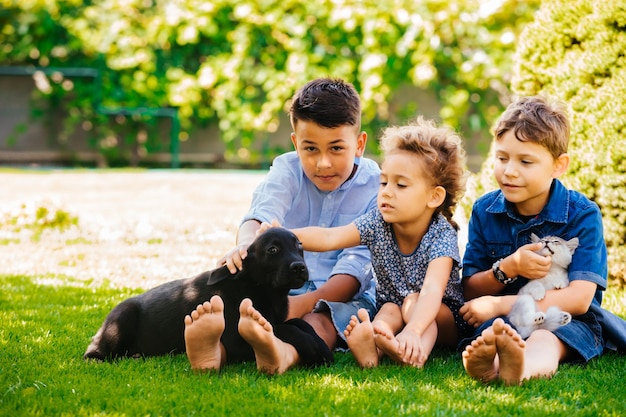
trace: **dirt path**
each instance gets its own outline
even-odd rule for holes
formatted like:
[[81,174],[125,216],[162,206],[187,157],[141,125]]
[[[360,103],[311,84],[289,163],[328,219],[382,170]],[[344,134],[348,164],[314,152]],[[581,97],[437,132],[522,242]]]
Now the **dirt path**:
[[67,171],[38,171],[23,173],[0,173],[0,216],[24,203],[59,207],[79,218],[79,226],[63,232],[52,230],[44,232],[38,242],[33,242],[28,231],[19,233],[0,229],[0,273],[35,276],[44,281],[71,278],[96,286],[109,282],[112,286],[149,287],[168,280],[189,276],[214,267],[216,260],[234,245],[236,229],[249,204],[253,189],[264,178],[265,172],[213,171],[155,171],[131,173],[127,172]]

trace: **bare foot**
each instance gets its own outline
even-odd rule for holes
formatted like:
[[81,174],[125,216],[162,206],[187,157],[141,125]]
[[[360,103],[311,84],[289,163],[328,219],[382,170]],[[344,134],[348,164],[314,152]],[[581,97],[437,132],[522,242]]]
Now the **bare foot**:
[[[404,365],[406,364],[403,360],[402,356],[399,353],[399,344],[392,331],[385,326],[378,323],[373,324],[374,332],[374,339],[376,347],[385,355],[397,363]],[[420,365],[415,367],[421,367]]]
[[367,311],[364,309],[359,309],[356,316],[351,316],[351,319],[344,332],[348,345],[355,359],[360,366],[364,368],[369,368],[378,366],[379,362],[379,358],[378,351],[374,342],[374,330]]
[[492,326],[484,330],[480,336],[471,342],[465,349],[462,354],[462,359],[465,370],[470,376],[485,383],[492,381],[498,377],[498,370],[495,362],[497,350],[496,345],[496,336]]
[[252,347],[254,351],[258,370],[270,375],[281,374],[297,363],[297,353],[294,347],[277,338],[274,334],[272,325],[254,308],[250,299],[246,298],[240,303],[240,318],[238,326],[239,333]]
[[496,337],[495,341],[499,359],[500,379],[507,385],[519,385],[524,378],[525,359],[525,349],[526,343],[516,331],[509,325],[505,323],[502,319],[498,318],[494,322],[492,326]]
[[223,314],[224,307],[223,300],[218,296],[214,296],[209,300],[200,305],[188,315],[184,319],[185,325],[185,329],[184,333],[187,355],[193,370],[219,370],[222,364],[223,355],[220,340],[225,327],[224,315]]

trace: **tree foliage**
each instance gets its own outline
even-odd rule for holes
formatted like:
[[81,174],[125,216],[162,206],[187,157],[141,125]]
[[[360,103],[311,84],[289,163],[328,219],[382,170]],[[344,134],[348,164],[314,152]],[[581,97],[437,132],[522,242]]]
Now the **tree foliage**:
[[[85,99],[100,93],[105,103],[114,106],[155,107],[174,106],[179,109],[183,128],[182,139],[196,126],[216,123],[233,156],[241,148],[276,131],[289,99],[296,89],[312,78],[323,76],[341,77],[355,84],[362,96],[364,128],[375,137],[380,126],[391,122],[401,123],[423,110],[418,101],[402,108],[389,107],[393,99],[409,85],[434,92],[440,104],[442,121],[459,129],[464,135],[480,142],[484,151],[489,141],[488,129],[502,106],[508,103],[511,60],[518,34],[537,8],[538,1],[404,0],[359,1],[353,0],[311,0],[306,2],[290,0],[94,0],[85,2],[48,0],[0,0],[3,10],[0,15],[0,60],[3,64],[71,67],[84,66],[101,68],[104,79],[101,90],[94,92],[92,87],[52,80],[49,89],[40,91],[47,98],[62,96],[66,101],[70,121],[67,126],[82,128],[101,124]],[[102,148],[112,143],[101,138],[106,134],[94,133],[96,143]],[[118,124],[133,122],[119,119]]]
[[543,94],[560,100],[567,104],[572,125],[569,153],[571,158],[569,173],[563,180],[570,186],[584,193],[598,204],[602,212],[609,257],[610,275],[626,283],[626,99],[626,3],[622,0],[597,1],[575,0],[557,0],[543,3],[533,23],[527,26],[520,37],[512,86],[513,91],[519,95]]

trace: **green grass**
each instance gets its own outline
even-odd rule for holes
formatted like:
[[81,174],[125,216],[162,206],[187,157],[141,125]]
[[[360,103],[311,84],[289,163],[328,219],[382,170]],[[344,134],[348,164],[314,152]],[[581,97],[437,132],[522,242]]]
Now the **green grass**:
[[[65,277],[66,286],[38,285],[29,277],[0,276],[0,416],[204,416],[325,416],[469,415],[492,415],[619,416],[626,410],[626,396],[623,389],[626,376],[626,357],[610,354],[583,366],[563,365],[551,380],[532,380],[520,387],[484,386],[465,375],[458,355],[449,352],[435,353],[422,371],[386,363],[376,369],[362,370],[356,366],[350,354],[337,353],[335,365],[311,370],[294,369],[281,376],[269,377],[257,372],[253,363],[228,366],[219,373],[197,374],[191,371],[184,355],[103,363],[84,362],[81,357],[88,343],[110,309],[123,299],[139,291],[135,290],[87,289],[83,283]],[[615,299],[624,296],[621,291]]]

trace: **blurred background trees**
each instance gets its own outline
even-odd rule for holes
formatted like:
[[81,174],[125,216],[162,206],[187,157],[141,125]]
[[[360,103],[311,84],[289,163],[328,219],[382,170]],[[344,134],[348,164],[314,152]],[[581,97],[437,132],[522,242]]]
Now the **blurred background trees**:
[[[353,83],[362,96],[364,129],[375,139],[381,127],[391,123],[402,123],[420,113],[433,113],[468,137],[468,150],[473,156],[487,153],[490,125],[510,99],[509,87],[513,53],[522,26],[532,20],[539,1],[399,0],[358,1],[352,0],[311,0],[306,2],[291,0],[97,0],[89,1],[25,0],[0,0],[0,65],[32,65],[40,67],[91,67],[101,71],[102,83],[40,73],[37,107],[43,115],[46,107],[64,108],[64,129],[60,139],[82,129],[92,145],[111,160],[125,156],[116,150],[124,142],[136,142],[143,154],[152,152],[150,117],[118,117],[112,122],[93,110],[94,96],[108,108],[177,107],[182,127],[179,137],[183,142],[198,126],[216,125],[226,146],[226,159],[252,163],[260,157],[249,150],[252,144],[274,134],[285,120],[286,104],[297,88],[313,78],[323,76],[340,77]],[[425,91],[434,98],[436,108],[422,100],[415,91]],[[266,159],[286,149],[269,149]],[[370,140],[370,152],[377,152],[376,140]]]
[[354,84],[363,101],[363,128],[370,134],[369,152],[377,153],[376,137],[384,125],[402,123],[421,112],[456,128],[466,139],[468,154],[480,156],[465,200],[469,202],[494,185],[489,158],[480,168],[491,142],[490,127],[515,95],[543,94],[566,102],[572,122],[571,154],[573,163],[564,181],[597,202],[603,213],[612,277],[626,283],[626,2],[622,0],[561,0],[541,1],[489,0],[379,0],[375,1],[337,0],[211,0],[0,0],[0,66],[32,66],[48,68],[94,68],[100,75],[99,81],[65,77],[59,73],[39,73],[35,79],[37,90],[33,102],[33,115],[43,117],[53,108],[63,116],[63,130],[56,140],[62,141],[79,130],[108,162],[136,163],[122,145],[131,145],[140,156],[152,153],[160,146],[155,140],[160,127],[149,114],[122,115],[112,118],[95,111],[94,102],[108,108],[175,108],[182,124],[178,139],[185,142],[196,130],[216,125],[228,161],[254,166],[290,148],[286,137],[285,147],[265,148],[261,154],[253,147],[285,127],[288,102],[295,90],[311,79],[322,76],[340,77]]

